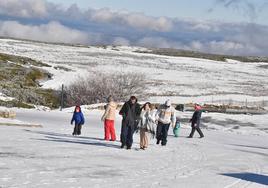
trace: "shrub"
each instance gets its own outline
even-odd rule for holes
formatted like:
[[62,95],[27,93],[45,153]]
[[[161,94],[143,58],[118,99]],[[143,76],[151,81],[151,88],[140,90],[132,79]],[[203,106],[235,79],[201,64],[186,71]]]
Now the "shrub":
[[86,78],[80,78],[72,84],[65,89],[66,100],[67,106],[72,106],[78,104],[90,104],[102,102],[106,102],[107,96],[112,95],[116,101],[122,101],[127,100],[130,95],[135,95],[139,98],[145,99],[145,95],[146,77],[143,73],[124,73],[118,72],[111,74],[101,74],[90,76]]

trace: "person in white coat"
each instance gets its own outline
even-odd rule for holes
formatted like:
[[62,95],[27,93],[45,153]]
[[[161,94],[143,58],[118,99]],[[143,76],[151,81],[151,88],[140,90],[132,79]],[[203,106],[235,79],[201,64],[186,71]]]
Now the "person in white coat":
[[144,149],[148,148],[149,142],[148,134],[156,135],[155,134],[155,126],[156,128],[155,121],[155,112],[152,108],[151,104],[148,102],[144,104],[142,108],[140,124],[140,149],[146,150]]
[[165,104],[159,106],[159,107],[156,114],[157,130],[156,136],[157,140],[157,144],[159,144],[161,140],[161,145],[164,146],[168,143],[167,142],[168,131],[171,124],[174,129],[176,122],[176,118],[175,109],[176,108],[172,107],[170,99],[165,102]]

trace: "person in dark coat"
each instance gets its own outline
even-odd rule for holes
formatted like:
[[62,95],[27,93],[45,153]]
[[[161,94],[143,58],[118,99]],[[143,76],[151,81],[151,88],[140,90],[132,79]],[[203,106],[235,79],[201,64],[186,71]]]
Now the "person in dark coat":
[[81,133],[81,130],[82,126],[85,122],[83,112],[82,114],[81,108],[80,106],[76,106],[75,108],[71,122],[72,125],[74,121],[75,122],[75,126],[72,134],[73,136],[78,135],[82,134]]
[[204,136],[200,128],[201,119],[202,111],[203,111],[200,105],[196,104],[195,107],[195,111],[190,121],[191,123],[192,130],[191,131],[190,136],[189,134],[188,138],[192,138],[195,132],[196,129],[199,134],[201,139],[202,138],[204,137]]
[[127,149],[131,149],[133,141],[133,135],[138,126],[140,114],[141,114],[141,108],[140,104],[137,103],[137,99],[135,96],[131,96],[130,100],[124,103],[124,104],[119,113],[123,117],[122,122],[120,139],[122,144],[121,147],[121,148],[125,148],[123,147],[127,146]]

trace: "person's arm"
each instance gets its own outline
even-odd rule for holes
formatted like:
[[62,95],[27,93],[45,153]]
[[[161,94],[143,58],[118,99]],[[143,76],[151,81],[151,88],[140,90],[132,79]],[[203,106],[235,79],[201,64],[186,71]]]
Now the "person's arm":
[[176,124],[176,114],[175,109],[172,109],[171,119],[172,127],[174,128]]
[[156,119],[155,115],[156,117],[156,113],[153,111],[151,111],[148,116],[149,121],[150,121],[154,123]]
[[155,123],[157,124],[159,120],[161,111],[161,106],[159,106],[155,114]]
[[83,113],[81,111],[81,117],[82,121],[81,124],[83,125],[85,123],[85,119]]
[[73,124],[74,118],[74,113],[71,120],[71,124]]
[[194,121],[196,117],[196,111],[195,111],[192,116],[192,117],[189,122],[190,122],[190,123]]
[[136,115],[139,116],[141,115],[142,109],[139,103],[138,105],[137,103],[136,108]]
[[104,121],[107,116],[110,109],[110,105],[108,104],[102,117],[101,120]]
[[142,127],[144,122],[145,122],[145,117],[146,119],[145,114],[146,113],[141,112],[140,116],[140,120],[138,124],[138,128],[141,128]]
[[119,114],[123,116],[123,118],[125,118],[127,109],[126,110],[127,106],[127,103],[125,103],[122,107],[120,111],[119,110]]

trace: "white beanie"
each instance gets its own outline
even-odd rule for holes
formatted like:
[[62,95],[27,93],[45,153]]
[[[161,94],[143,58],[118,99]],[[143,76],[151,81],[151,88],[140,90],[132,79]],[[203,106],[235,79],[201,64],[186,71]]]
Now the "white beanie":
[[169,107],[170,105],[171,107],[171,102],[168,98],[168,100],[166,100],[165,105]]

